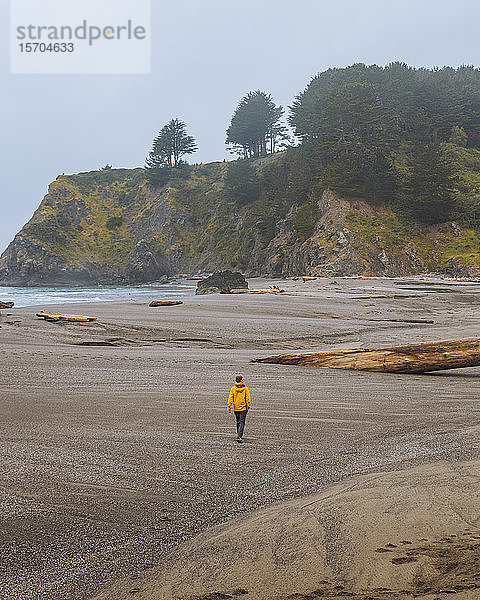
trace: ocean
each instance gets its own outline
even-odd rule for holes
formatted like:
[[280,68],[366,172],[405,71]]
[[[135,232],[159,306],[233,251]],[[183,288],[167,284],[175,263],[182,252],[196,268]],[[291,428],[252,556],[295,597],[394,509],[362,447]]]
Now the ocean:
[[155,284],[136,286],[114,287],[105,286],[89,287],[0,287],[0,301],[13,301],[17,307],[57,304],[114,301],[146,301],[168,299],[195,295],[196,281],[188,282],[177,282],[165,284]]

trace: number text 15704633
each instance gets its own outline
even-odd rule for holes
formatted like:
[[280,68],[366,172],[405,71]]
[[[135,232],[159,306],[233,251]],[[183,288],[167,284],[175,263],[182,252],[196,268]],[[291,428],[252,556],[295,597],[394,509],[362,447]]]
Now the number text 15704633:
[[43,53],[47,52],[62,53],[68,52],[69,53],[74,52],[75,48],[74,43],[35,43],[20,43],[19,46],[20,52],[25,53],[38,52]]

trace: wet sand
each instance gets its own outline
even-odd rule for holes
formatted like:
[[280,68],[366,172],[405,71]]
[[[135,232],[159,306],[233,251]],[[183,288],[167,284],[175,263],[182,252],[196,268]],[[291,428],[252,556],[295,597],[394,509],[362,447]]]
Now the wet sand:
[[[354,481],[358,475],[403,470],[414,466],[441,462],[448,466],[480,457],[480,408],[478,404],[479,369],[466,369],[421,376],[322,370],[251,363],[251,359],[288,351],[354,347],[479,336],[479,285],[396,285],[393,280],[355,279],[321,280],[310,282],[253,281],[251,288],[277,283],[288,292],[280,296],[212,296],[187,298],[182,306],[154,308],[138,303],[109,303],[63,307],[63,311],[99,316],[95,324],[53,324],[38,320],[32,307],[1,312],[0,335],[4,356],[0,381],[0,403],[2,416],[0,596],[6,600],[75,600],[92,597],[123,576],[135,577],[145,569],[163,563],[169,551],[199,533],[263,507],[326,490],[335,482]],[[225,414],[225,400],[233,375],[243,373],[251,389],[254,405],[247,422],[245,445],[235,445],[232,416]],[[431,320],[435,323],[405,323],[398,320]]]
[[119,582],[98,596],[94,600],[126,600],[134,595],[137,600],[172,600],[180,597],[201,600],[235,600],[243,597],[250,600],[340,600],[346,597],[356,600],[441,600],[453,596],[458,600],[477,600],[480,596],[479,460],[452,464],[442,463],[397,471],[356,477],[346,482],[329,486],[325,491],[254,512],[249,516],[209,530],[177,548],[156,568]]

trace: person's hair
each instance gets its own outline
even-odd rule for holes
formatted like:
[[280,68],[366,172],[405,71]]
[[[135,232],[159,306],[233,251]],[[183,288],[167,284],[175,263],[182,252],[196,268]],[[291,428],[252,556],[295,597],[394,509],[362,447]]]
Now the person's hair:
[[243,377],[242,375],[238,375],[235,377],[235,381],[238,383],[240,383],[242,381]]

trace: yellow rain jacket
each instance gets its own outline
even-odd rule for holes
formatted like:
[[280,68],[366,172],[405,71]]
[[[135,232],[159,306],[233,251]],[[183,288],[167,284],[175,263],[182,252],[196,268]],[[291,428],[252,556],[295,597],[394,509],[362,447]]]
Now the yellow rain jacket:
[[241,383],[236,383],[231,389],[229,395],[227,403],[227,411],[230,411],[233,404],[233,411],[240,411],[249,410],[251,402],[250,393],[248,387]]

